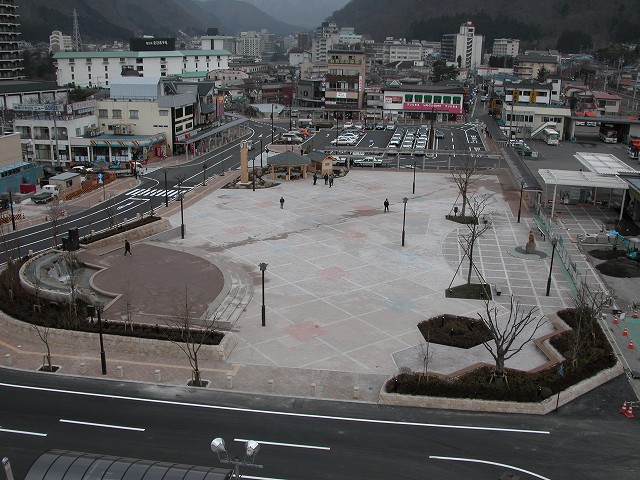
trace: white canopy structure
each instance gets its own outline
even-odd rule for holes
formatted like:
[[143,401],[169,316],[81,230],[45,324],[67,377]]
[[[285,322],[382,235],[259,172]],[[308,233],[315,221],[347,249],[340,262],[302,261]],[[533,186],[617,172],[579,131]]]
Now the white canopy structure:
[[630,184],[616,176],[604,175],[592,172],[559,170],[541,169],[537,171],[546,185],[554,185],[551,216],[554,216],[557,189],[557,185],[564,186],[594,188],[595,191],[593,201],[595,203],[598,188],[617,189],[623,190],[623,197],[620,210],[619,219],[621,219],[623,212],[626,194]]
[[634,169],[619,159],[614,155],[610,154],[598,153],[576,152],[574,156],[585,168],[591,172],[601,175],[613,176],[620,175],[640,175],[640,172]]

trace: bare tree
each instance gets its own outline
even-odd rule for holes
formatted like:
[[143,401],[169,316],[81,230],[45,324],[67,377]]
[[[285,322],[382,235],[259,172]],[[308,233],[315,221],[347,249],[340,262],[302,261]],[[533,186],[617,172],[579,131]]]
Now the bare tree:
[[468,202],[470,190],[473,184],[479,179],[478,175],[479,167],[477,160],[477,158],[471,155],[461,155],[456,157],[457,161],[456,165],[452,166],[451,173],[454,182],[458,188],[461,197],[463,202],[461,212],[463,218],[466,214],[466,209]]
[[427,331],[427,335],[426,342],[421,342],[418,347],[417,357],[421,365],[422,370],[419,376],[418,381],[418,389],[420,386],[420,384],[423,378],[426,378],[427,385],[429,381],[429,365],[433,359],[434,353],[430,345],[430,338],[429,331]]
[[597,320],[608,301],[608,296],[606,292],[602,291],[592,292],[588,286],[583,282],[578,291],[574,302],[575,322],[569,333],[570,356],[571,356],[572,365],[575,365],[584,348],[588,343],[590,339],[594,339]]
[[52,243],[53,248],[57,248],[57,238],[58,236],[62,218],[64,217],[65,213],[57,198],[55,198],[50,205],[47,210],[47,217],[50,222],[51,227]]
[[498,306],[491,307],[489,301],[485,301],[485,314],[478,313],[480,320],[486,325],[489,330],[492,340],[482,344],[495,360],[495,367],[491,381],[496,380],[496,384],[502,385],[505,380],[505,362],[521,351],[533,338],[540,327],[545,323],[544,316],[538,318],[535,314],[538,307],[533,307],[527,311],[523,310],[519,302],[515,302],[511,296],[509,313],[507,319],[499,319]]
[[185,292],[183,302],[178,309],[172,320],[169,321],[169,326],[177,330],[179,334],[179,339],[169,338],[187,357],[192,369],[192,385],[200,387],[204,385],[199,367],[199,354],[200,350],[204,344],[211,336],[214,331],[213,325],[218,317],[213,316],[211,320],[205,319],[197,322],[192,313],[193,308],[190,303],[187,287],[185,285]]
[[78,276],[81,266],[78,260],[75,252],[67,251],[63,253],[64,264],[66,268],[66,272],[68,275],[68,283],[70,291],[69,302],[69,313],[73,322],[77,321],[77,307],[78,285]]
[[36,332],[41,341],[43,342],[46,348],[46,353],[43,358],[43,370],[53,372],[52,357],[51,353],[49,336],[50,332],[50,327],[46,325],[41,325],[31,324],[31,326]]

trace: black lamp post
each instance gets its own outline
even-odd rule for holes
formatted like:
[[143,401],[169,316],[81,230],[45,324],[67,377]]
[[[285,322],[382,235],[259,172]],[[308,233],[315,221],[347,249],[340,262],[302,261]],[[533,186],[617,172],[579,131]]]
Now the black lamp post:
[[265,273],[268,264],[267,264],[263,262],[258,265],[262,274],[262,307],[261,311],[262,317],[262,327],[266,326],[266,319],[265,296]]
[[93,322],[93,316],[94,310],[97,315],[98,328],[100,348],[101,370],[102,376],[107,374],[106,360],[106,356],[104,348],[103,336],[101,316],[101,311],[103,307],[102,302],[96,302],[96,304],[87,306],[88,311],[91,317],[91,321]]
[[402,246],[405,246],[405,230],[406,212],[406,208],[408,200],[409,199],[405,196],[402,200],[404,205],[403,216],[402,238]]
[[9,200],[11,215],[12,228],[14,232],[16,230],[16,226],[14,213],[13,206],[12,191],[13,190],[9,189]]
[[165,167],[163,170],[164,176],[165,196],[165,207],[168,207],[168,192],[167,175],[168,171]]
[[520,184],[521,187],[520,192],[520,196],[519,207],[518,212],[517,223],[520,223],[521,217],[521,212],[523,195],[524,181],[521,181]]
[[260,150],[261,148],[260,157],[261,171],[262,173],[263,165],[263,140],[264,139],[260,138]]
[[203,164],[203,181],[202,185],[205,186],[206,186],[206,172],[207,166],[206,162],[204,163]]
[[415,194],[416,176],[416,165],[417,161],[414,161],[413,170],[413,186],[412,193]]
[[179,192],[179,196],[181,212],[181,239],[185,239],[185,228],[184,219],[183,204],[183,200],[184,196],[183,192]]
[[271,111],[271,142],[273,145],[274,141],[274,106],[272,102]]
[[554,258],[555,254],[555,250],[557,245],[557,238],[553,238],[551,241],[552,245],[552,253],[549,272],[547,283],[546,292],[546,296],[550,295],[551,282],[553,265]]
[[221,161],[221,168],[222,166],[221,176],[224,176],[225,175],[224,170],[224,157]]

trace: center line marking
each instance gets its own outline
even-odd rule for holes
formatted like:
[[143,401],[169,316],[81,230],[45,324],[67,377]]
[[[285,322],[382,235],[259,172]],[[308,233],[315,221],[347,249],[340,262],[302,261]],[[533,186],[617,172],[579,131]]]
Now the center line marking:
[[[300,444],[281,443],[277,442],[272,442],[260,440],[255,440],[260,444],[269,445],[289,447],[310,449],[321,450],[325,450],[329,451],[331,447],[316,446]],[[235,438],[234,441],[239,442],[245,442],[250,441],[247,439]]]
[[64,419],[60,419],[59,422],[73,424],[89,426],[109,428],[136,431],[143,432],[146,430],[143,428],[132,427],[113,425],[105,424],[88,422],[84,422]]
[[46,433],[42,433],[25,431],[8,429],[0,428],[0,432],[13,433],[15,434],[28,435],[43,437],[46,437],[47,435]]

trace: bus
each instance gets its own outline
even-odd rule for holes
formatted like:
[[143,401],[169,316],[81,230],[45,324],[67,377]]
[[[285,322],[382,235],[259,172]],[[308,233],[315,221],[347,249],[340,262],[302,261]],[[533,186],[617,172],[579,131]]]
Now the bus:
[[603,142],[608,143],[617,143],[618,140],[617,135],[617,131],[612,124],[608,124],[602,123],[599,130],[599,137]]
[[545,128],[543,131],[542,137],[545,143],[549,145],[557,145],[559,144],[559,140],[560,134],[555,129],[549,128]]

